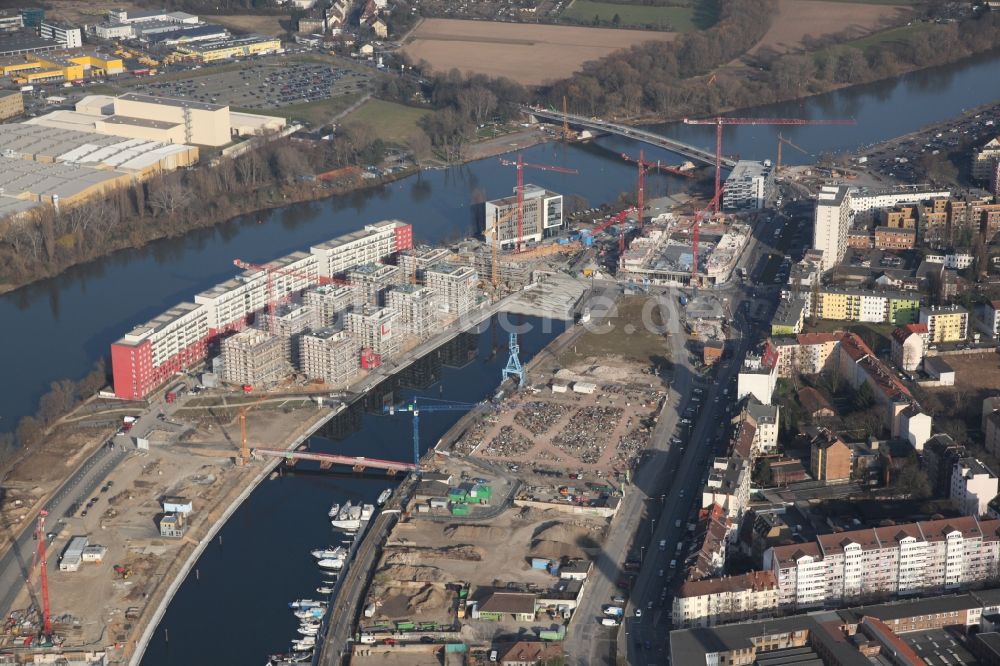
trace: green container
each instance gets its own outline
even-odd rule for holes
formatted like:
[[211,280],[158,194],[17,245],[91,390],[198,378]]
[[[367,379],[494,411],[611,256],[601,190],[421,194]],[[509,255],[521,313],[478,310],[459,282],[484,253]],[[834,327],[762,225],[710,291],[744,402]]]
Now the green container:
[[463,643],[446,643],[445,646],[445,653],[463,653],[467,652],[467,646]]
[[469,515],[470,511],[469,507],[464,504],[457,504],[451,507],[451,511],[452,515],[457,516],[465,516]]

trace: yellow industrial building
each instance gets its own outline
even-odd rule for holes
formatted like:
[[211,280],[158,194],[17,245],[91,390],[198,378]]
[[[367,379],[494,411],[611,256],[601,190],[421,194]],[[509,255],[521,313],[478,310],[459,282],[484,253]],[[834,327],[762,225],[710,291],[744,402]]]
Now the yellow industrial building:
[[280,52],[282,47],[280,39],[261,35],[247,35],[247,36],[223,40],[195,43],[178,46],[177,53],[187,56],[195,57],[204,62],[212,62],[234,58],[254,56]]
[[0,70],[4,76],[10,76],[16,84],[44,83],[66,81],[79,81],[88,76],[101,76],[121,73],[124,69],[124,64],[120,58],[98,54],[60,54],[52,52],[43,54],[28,54],[21,58],[8,60],[0,65]]
[[24,112],[23,94],[19,91],[0,91],[0,120],[5,120],[20,115]]

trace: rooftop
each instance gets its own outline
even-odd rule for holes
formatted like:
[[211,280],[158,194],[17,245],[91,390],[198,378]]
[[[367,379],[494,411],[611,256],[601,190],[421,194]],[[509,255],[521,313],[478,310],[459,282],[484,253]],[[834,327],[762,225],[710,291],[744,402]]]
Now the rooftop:
[[180,126],[181,123],[168,122],[142,118],[119,115],[111,115],[113,116],[100,117],[99,122],[122,125],[134,126],[147,128],[168,130]]
[[208,111],[216,111],[227,109],[228,105],[222,105],[206,103],[197,101],[155,96],[138,93],[126,93],[117,98],[120,100],[157,105]]

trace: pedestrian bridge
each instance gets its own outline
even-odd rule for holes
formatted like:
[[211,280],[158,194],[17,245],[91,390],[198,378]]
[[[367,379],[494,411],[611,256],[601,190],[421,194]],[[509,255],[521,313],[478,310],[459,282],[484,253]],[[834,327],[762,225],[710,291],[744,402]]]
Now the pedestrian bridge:
[[[674,152],[694,161],[714,166],[716,158],[715,154],[707,150],[653,133],[639,128],[572,114],[564,114],[560,112],[533,107],[525,107],[524,112],[541,121],[561,124],[565,120],[574,127],[612,134],[633,139]],[[720,162],[723,167],[732,168],[737,163],[733,160],[723,157]]]
[[361,456],[349,456],[312,452],[308,451],[255,448],[251,451],[254,457],[273,457],[285,459],[291,465],[300,460],[318,461],[322,469],[328,469],[334,465],[343,465],[348,466],[357,471],[362,471],[366,469],[383,469],[391,473],[417,471],[419,466],[409,463],[369,458]]

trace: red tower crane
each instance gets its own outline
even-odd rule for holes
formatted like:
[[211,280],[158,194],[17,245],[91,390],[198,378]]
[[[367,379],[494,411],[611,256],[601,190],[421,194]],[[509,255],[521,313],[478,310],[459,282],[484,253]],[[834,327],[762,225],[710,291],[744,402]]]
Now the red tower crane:
[[[310,282],[314,280],[313,276],[290,269],[275,267],[268,264],[263,265],[250,263],[237,258],[233,260],[234,265],[245,270],[262,270],[266,272],[267,286],[267,308],[268,314],[274,314],[277,306],[277,299],[274,292],[273,275],[276,273],[304,279]],[[329,284],[333,282],[345,282],[324,276],[319,276],[318,280],[319,284]],[[269,316],[268,323],[269,332],[274,333],[274,318]]]
[[39,513],[35,537],[37,541],[37,557],[40,570],[40,583],[42,603],[42,613],[43,625],[42,636],[47,638],[52,635],[52,630],[47,572],[46,544],[45,519],[48,514],[47,510],[43,510]]
[[625,242],[625,222],[628,216],[637,210],[635,207],[629,207],[593,228],[590,233],[594,236],[611,226],[617,224],[621,225],[619,237],[619,256],[624,252]]
[[700,224],[701,220],[708,211],[713,208],[717,210],[718,203],[724,187],[718,190],[714,195],[712,200],[703,209],[696,212],[692,229],[692,272],[691,281],[692,285],[697,285],[698,276],[698,249],[700,233]]
[[722,138],[723,125],[856,125],[856,119],[819,119],[815,120],[788,118],[745,118],[715,117],[701,119],[684,119],[684,124],[697,125],[714,125],[716,129],[715,174],[714,203],[714,211],[718,212],[720,207],[721,181]]
[[[516,195],[517,199],[516,205],[517,217],[517,236],[515,246],[515,253],[521,252],[521,241],[523,230],[523,221],[524,195],[523,170],[526,168],[532,168],[544,171],[549,171],[570,174],[579,174],[577,170],[557,166],[531,163],[527,163],[523,161],[523,156],[519,153],[515,162],[500,157],[500,163],[505,166],[515,166],[517,173]],[[499,242],[498,238],[495,242]]]

